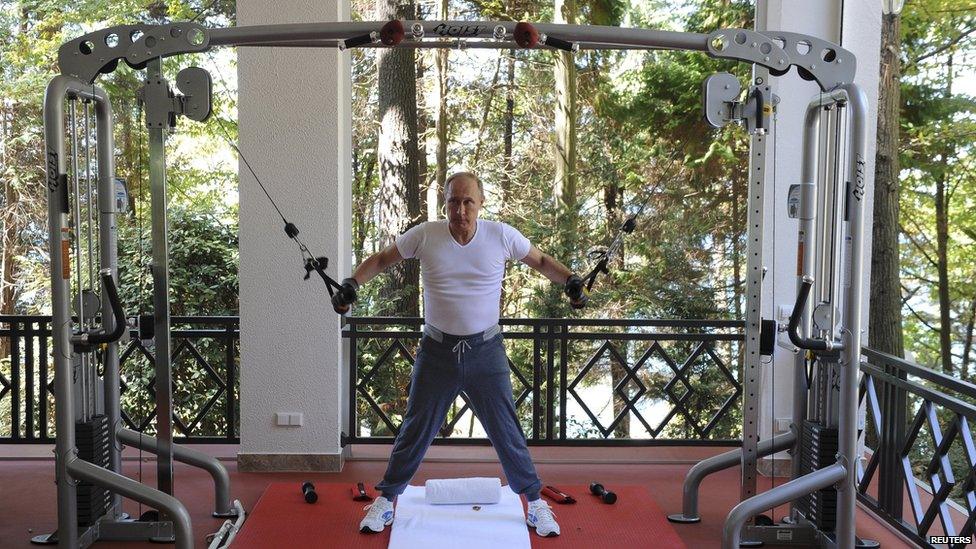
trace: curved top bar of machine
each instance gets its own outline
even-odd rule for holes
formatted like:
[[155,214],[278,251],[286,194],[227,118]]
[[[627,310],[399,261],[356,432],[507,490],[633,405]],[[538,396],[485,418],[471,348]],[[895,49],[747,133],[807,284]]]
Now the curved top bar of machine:
[[[355,38],[367,38],[356,45],[383,47],[462,47],[464,42],[480,48],[552,47],[556,43],[584,49],[674,49],[704,52],[713,57],[739,60],[767,67],[774,76],[784,75],[794,65],[803,79],[816,81],[824,92],[852,82],[856,71],[856,58],[850,51],[816,37],[779,31],[758,32],[744,29],[720,29],[707,34],[618,27],[481,21],[402,21],[406,39],[380,42],[380,32],[389,22],[375,21],[262,25],[211,29],[189,22],[160,25],[124,25],[98,30],[65,43],[59,50],[59,63],[62,73],[92,83],[100,73],[112,73],[121,59],[134,68],[142,68],[150,59],[204,51],[221,46],[342,47]],[[513,36],[517,27],[530,29],[545,39],[529,44]]]

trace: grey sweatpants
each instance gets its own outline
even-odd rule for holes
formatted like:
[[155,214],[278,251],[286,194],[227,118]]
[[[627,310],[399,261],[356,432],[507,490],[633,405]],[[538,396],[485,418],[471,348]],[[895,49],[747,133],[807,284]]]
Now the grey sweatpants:
[[423,337],[414,363],[406,416],[396,437],[384,478],[375,488],[388,498],[401,494],[419,467],[427,449],[443,424],[449,408],[461,391],[465,393],[497,453],[511,489],[517,493],[536,497],[543,486],[535,471],[515,410],[508,361],[500,333],[485,340],[482,333],[461,337],[437,333],[443,339],[439,342],[427,334]]

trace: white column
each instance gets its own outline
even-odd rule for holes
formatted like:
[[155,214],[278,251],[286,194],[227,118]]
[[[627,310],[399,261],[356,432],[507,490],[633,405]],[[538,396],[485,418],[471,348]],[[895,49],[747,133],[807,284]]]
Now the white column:
[[[772,78],[773,91],[781,98],[777,110],[775,162],[770,158],[769,173],[775,173],[776,187],[767,191],[766,225],[769,229],[765,254],[768,270],[764,287],[763,316],[785,323],[779,316],[781,309],[791,312],[796,294],[796,270],[797,220],[788,218],[787,196],[790,185],[800,182],[804,114],[807,104],[820,90],[816,84],[801,79],[793,68],[787,75]],[[853,52],[857,59],[856,82],[864,88],[871,106],[866,173],[873,184],[877,94],[878,90],[881,3],[826,0],[819,2],[799,2],[792,0],[769,0],[759,3],[759,9],[765,9],[769,29],[808,34],[836,43]],[[780,426],[788,426],[792,411],[793,355],[777,346],[774,368],[764,367],[760,420],[760,438],[767,439],[781,432]],[[865,226],[869,229],[872,217],[873,195],[870,186],[866,191]],[[776,471],[789,473],[789,456],[785,451],[776,455]],[[869,292],[865,290],[862,325],[866,328]],[[870,279],[870,261],[866,259],[864,277],[865,289]],[[760,469],[765,473],[770,472],[773,465],[766,459]],[[866,240],[865,258],[870,258],[870,239]],[[779,339],[789,342],[783,333]]]
[[[340,441],[347,393],[338,317],[332,310],[326,287],[317,276],[303,282],[304,272],[297,245],[285,235],[280,217],[243,163],[239,164],[240,188],[241,447],[238,461],[242,470],[341,470],[342,464]],[[290,48],[238,48],[240,148],[288,220],[299,226],[301,237],[315,254],[330,257],[329,273],[338,280],[349,274],[350,154],[349,56],[332,49]],[[344,0],[289,0],[278,2],[239,0],[237,4],[239,26],[268,24],[348,20],[348,3]],[[301,426],[278,426],[277,413],[301,414]]]

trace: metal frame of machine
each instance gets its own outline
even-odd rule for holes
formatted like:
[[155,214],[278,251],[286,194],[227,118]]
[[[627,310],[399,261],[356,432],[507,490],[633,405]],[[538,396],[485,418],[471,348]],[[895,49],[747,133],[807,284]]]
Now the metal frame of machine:
[[[815,37],[786,32],[722,29],[706,34],[612,27],[472,21],[392,21],[289,24],[209,29],[195,23],[117,26],[96,31],[63,44],[58,54],[61,73],[48,86],[45,105],[57,425],[58,532],[55,539],[64,547],[86,546],[98,539],[174,539],[180,548],[192,546],[190,516],[172,494],[172,459],[207,468],[216,479],[216,515],[236,517],[238,522],[226,524],[214,544],[228,543],[243,519],[243,508],[230,501],[227,474],[214,459],[172,444],[172,412],[165,156],[165,135],[181,115],[203,121],[210,113],[212,84],[206,71],[194,67],[179,73],[176,94],[161,73],[161,58],[219,47],[259,47],[542,48],[569,52],[581,49],[680,49],[751,63],[754,75],[744,95],[738,80],[728,74],[713,75],[704,86],[705,119],[715,126],[743,121],[750,133],[742,447],[696,464],[686,480],[683,513],[670,517],[677,522],[697,522],[697,486],[707,473],[742,464],[741,502],[727,517],[723,547],[736,547],[743,541],[807,542],[846,548],[854,546],[857,414],[857,369],[859,361],[863,224],[864,168],[867,100],[853,81],[857,63],[851,52]],[[70,123],[74,128],[75,101],[96,106],[98,196],[113,196],[112,115],[107,95],[94,84],[99,74],[114,72],[120,60],[147,73],[141,93],[149,134],[158,436],[153,440],[122,428],[119,419],[118,337],[125,322],[115,289],[117,274],[114,200],[99,201],[99,280],[77,278],[72,289],[71,256],[74,250],[76,272],[83,264],[80,207],[96,203],[80,198],[77,139],[67,151],[64,102],[71,104]],[[770,77],[786,74],[792,67],[823,90],[808,110],[802,193],[800,295],[790,328],[796,346],[809,351],[797,356],[792,431],[760,443],[758,432],[761,355],[773,352],[760,342],[776,327],[761,318],[761,290],[763,282],[763,204],[769,178],[766,167],[770,123],[777,100],[770,87]],[[756,495],[757,458],[785,449],[800,450],[802,423],[812,416],[807,409],[837,410],[829,418],[839,429],[837,461],[803,475],[796,464],[792,482]],[[812,143],[825,97],[852,127],[845,155],[837,148],[833,157],[843,176],[833,178],[828,208],[843,208],[844,214],[825,226],[812,205],[818,190],[815,171],[816,143]],[[838,493],[837,525],[834,532],[821,532],[798,512],[791,513],[790,523],[772,526],[749,524],[759,512],[833,485]],[[831,324],[813,334],[806,297],[814,274],[826,259],[814,240],[827,237],[828,229],[842,231],[833,235],[830,278],[837,283],[829,289],[818,285],[818,299],[842,302],[843,309],[831,309]],[[102,467],[78,457],[75,424],[100,412],[108,418],[109,459]],[[119,447],[124,442],[158,454],[158,490],[120,476]],[[112,504],[101,519],[79,531],[76,486],[82,480],[110,491]],[[121,515],[120,496],[127,496],[163,511],[159,521],[133,521]],[[817,363],[818,381],[835,375],[839,391],[822,390],[808,407],[806,371],[808,359]],[[102,314],[99,325],[93,310],[111,304],[114,314]],[[78,296],[75,321],[71,313],[72,295]],[[88,261],[94,248],[89,225]],[[101,379],[93,365],[105,364]],[[323,265],[312,265],[327,280]],[[841,116],[831,126],[840,132]]]

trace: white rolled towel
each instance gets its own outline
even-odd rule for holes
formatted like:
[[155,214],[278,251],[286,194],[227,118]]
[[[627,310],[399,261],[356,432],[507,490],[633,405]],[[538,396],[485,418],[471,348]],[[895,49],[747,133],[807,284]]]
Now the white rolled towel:
[[501,483],[500,478],[473,477],[471,478],[441,479],[427,480],[425,484],[425,498],[427,504],[494,504],[500,502],[501,492]]

